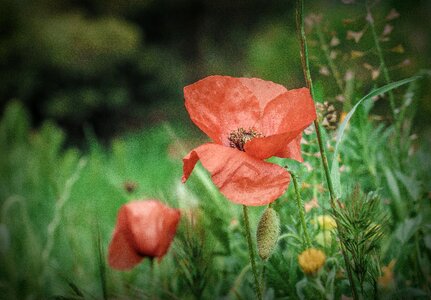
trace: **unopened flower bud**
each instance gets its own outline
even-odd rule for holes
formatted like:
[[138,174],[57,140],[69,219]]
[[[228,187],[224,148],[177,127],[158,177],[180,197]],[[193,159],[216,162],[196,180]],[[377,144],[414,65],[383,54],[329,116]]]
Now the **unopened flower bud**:
[[280,223],[278,215],[276,211],[271,208],[267,208],[263,214],[259,222],[257,230],[257,241],[258,253],[260,257],[264,260],[269,258],[277,243],[280,231]]

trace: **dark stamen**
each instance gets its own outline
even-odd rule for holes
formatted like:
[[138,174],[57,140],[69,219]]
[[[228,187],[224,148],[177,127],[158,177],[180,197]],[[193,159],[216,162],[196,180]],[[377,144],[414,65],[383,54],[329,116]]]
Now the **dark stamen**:
[[230,133],[228,139],[230,142],[230,147],[235,148],[236,148],[241,151],[245,151],[244,148],[245,143],[251,140],[256,137],[263,137],[263,135],[252,128],[248,128],[250,129],[248,131],[242,128],[238,128],[238,129]]

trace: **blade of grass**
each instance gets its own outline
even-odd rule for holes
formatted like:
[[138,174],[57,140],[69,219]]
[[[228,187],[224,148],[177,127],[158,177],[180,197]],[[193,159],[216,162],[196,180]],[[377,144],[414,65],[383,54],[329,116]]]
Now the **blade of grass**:
[[62,209],[70,197],[71,191],[74,185],[79,178],[82,170],[87,164],[87,159],[81,158],[77,166],[75,171],[72,175],[66,182],[62,193],[56,203],[55,207],[54,216],[47,228],[47,241],[41,255],[44,270],[41,277],[42,281],[45,276],[46,276],[48,260],[54,245],[55,233],[56,230],[60,224],[61,221]]
[[249,220],[248,211],[248,207],[245,205],[243,205],[244,227],[245,233],[247,240],[249,249],[249,253],[251,268],[252,269],[255,281],[255,290],[257,299],[262,300],[262,293],[258,278],[257,269],[255,259],[254,247],[251,236],[250,224]]
[[357,102],[355,105],[346,116],[339,128],[337,132],[336,139],[336,143],[334,148],[334,152],[331,165],[331,176],[335,194],[338,199],[341,195],[341,188],[338,159],[337,160],[340,145],[346,129],[348,123],[352,117],[359,105],[360,105],[365,101],[382,94],[421,78],[421,76],[414,76],[399,81],[388,84],[381,87],[373,90]]

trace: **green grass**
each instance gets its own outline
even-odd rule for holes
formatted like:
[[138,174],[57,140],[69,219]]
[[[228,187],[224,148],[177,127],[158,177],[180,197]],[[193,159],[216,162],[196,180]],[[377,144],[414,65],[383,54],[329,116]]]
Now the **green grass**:
[[[6,298],[20,298],[25,295],[33,295],[37,298],[64,292],[64,286],[70,283],[100,296],[100,283],[98,279],[97,240],[99,231],[102,251],[106,250],[115,221],[118,208],[129,200],[139,198],[159,198],[167,201],[173,199],[173,189],[165,187],[175,187],[180,177],[180,162],[168,157],[167,151],[170,140],[163,127],[150,129],[142,133],[114,140],[111,147],[104,149],[95,142],[91,142],[88,153],[82,154],[77,149],[63,149],[64,134],[52,124],[46,123],[37,131],[30,130],[25,112],[19,103],[13,103],[8,106],[0,127],[1,143],[1,223],[4,229],[2,238],[10,242],[2,241],[2,261],[6,267],[1,269],[1,282],[5,289]],[[136,182],[136,189],[130,193],[125,190],[124,182]]]
[[[0,122],[0,294],[2,299],[45,298],[57,297],[71,299],[117,298],[208,299],[227,297],[231,299],[253,298],[253,278],[249,267],[247,245],[243,232],[241,207],[226,200],[213,185],[206,171],[199,166],[185,186],[180,183],[182,169],[181,156],[202,138],[177,124],[164,124],[115,139],[109,146],[103,146],[89,135],[87,151],[64,147],[65,134],[49,121],[36,130],[30,128],[27,114],[19,102],[10,102]],[[425,299],[430,296],[429,286],[431,237],[429,190],[430,186],[430,165],[425,143],[415,143],[411,138],[411,129],[396,133],[394,125],[371,120],[372,102],[367,100],[357,111],[346,131],[343,143],[339,147],[342,189],[350,191],[358,184],[364,192],[376,190],[381,196],[380,209],[388,215],[389,221],[381,225],[385,228],[377,263],[381,268],[395,258],[395,286],[380,289],[381,297]],[[292,186],[273,206],[280,214],[282,235],[274,254],[267,262],[258,261],[259,271],[265,265],[266,299],[337,298],[350,294],[336,236],[324,241],[315,238],[321,231],[315,223],[317,214],[329,214],[329,198],[323,180],[315,134],[304,136],[308,143],[303,149],[309,167],[284,159],[271,160],[286,165],[298,175],[305,203],[317,196],[320,206],[305,215],[313,245],[324,250],[328,260],[318,280],[323,287],[323,293],[316,281],[305,278],[298,267],[297,256],[303,249],[302,234]],[[183,216],[178,234],[167,256],[152,267],[148,259],[128,273],[112,270],[106,263],[106,252],[115,223],[118,208],[128,200],[157,198],[183,210]],[[251,227],[254,234],[263,207],[251,207],[250,211]],[[187,220],[187,210],[198,216],[198,227],[193,227]],[[124,186],[125,182],[134,183],[135,189],[130,192]],[[407,112],[405,122],[414,117]],[[335,132],[325,132],[328,138]],[[413,155],[411,148],[419,146]]]

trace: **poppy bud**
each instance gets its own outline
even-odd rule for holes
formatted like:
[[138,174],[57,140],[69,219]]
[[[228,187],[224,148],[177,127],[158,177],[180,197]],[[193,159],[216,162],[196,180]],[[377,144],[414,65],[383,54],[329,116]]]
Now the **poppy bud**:
[[264,260],[269,258],[277,243],[280,231],[280,223],[278,215],[276,211],[271,208],[267,208],[263,214],[259,222],[257,230],[257,241],[258,253],[260,257]]

